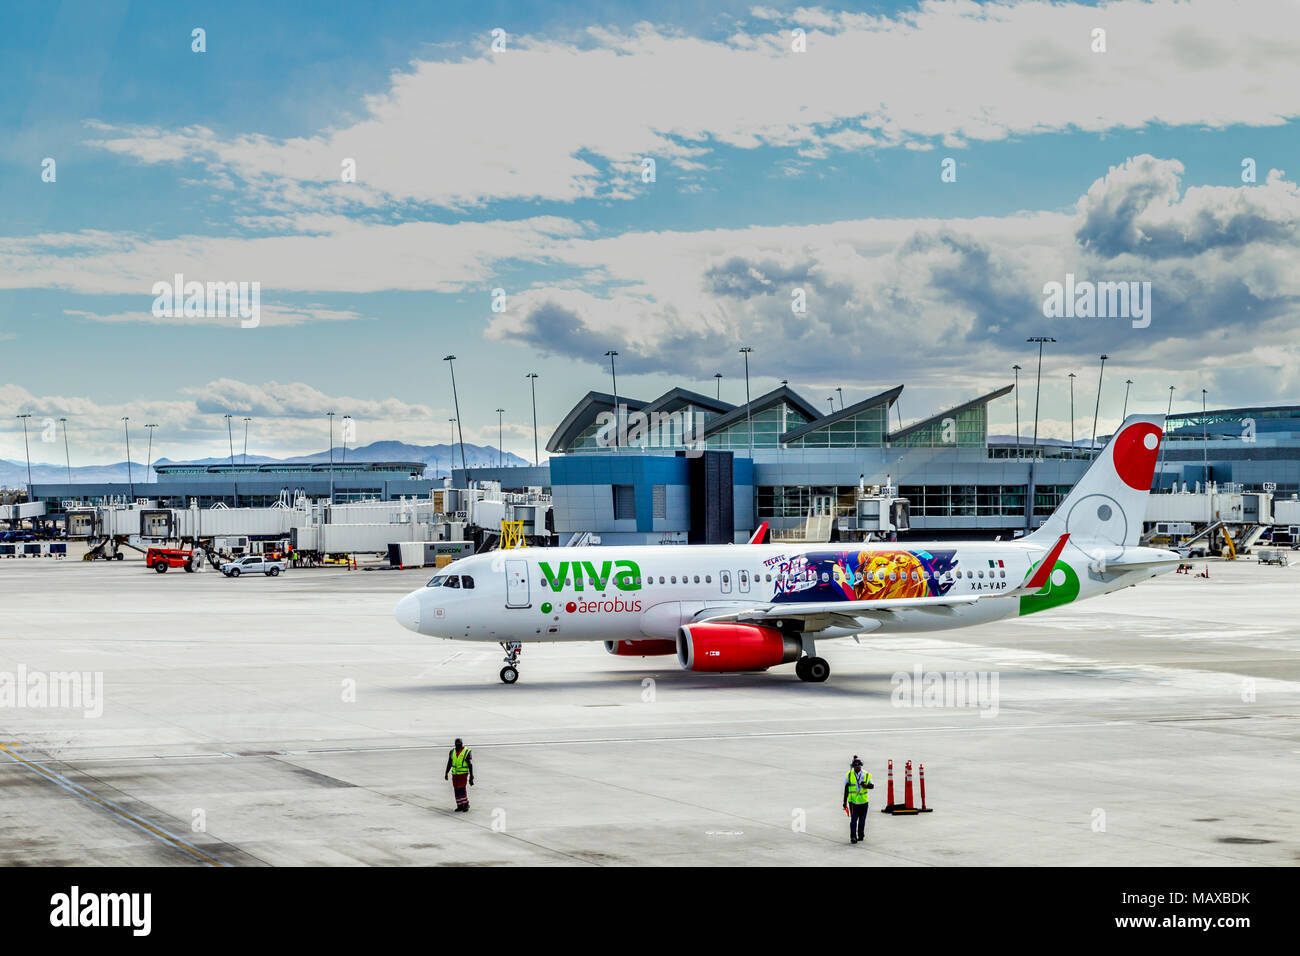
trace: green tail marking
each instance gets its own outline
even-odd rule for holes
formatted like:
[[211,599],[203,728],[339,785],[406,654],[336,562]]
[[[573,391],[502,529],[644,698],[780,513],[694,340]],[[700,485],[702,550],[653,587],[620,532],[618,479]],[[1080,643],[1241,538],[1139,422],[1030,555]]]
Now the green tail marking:
[[[1072,602],[1077,598],[1080,592],[1080,580],[1073,568],[1063,560],[1058,560],[1045,586],[1033,594],[1020,597],[1020,615],[1025,615]],[[1059,574],[1064,573],[1064,581],[1058,584],[1051,580]],[[1030,569],[1031,573],[1038,566],[1036,562]]]

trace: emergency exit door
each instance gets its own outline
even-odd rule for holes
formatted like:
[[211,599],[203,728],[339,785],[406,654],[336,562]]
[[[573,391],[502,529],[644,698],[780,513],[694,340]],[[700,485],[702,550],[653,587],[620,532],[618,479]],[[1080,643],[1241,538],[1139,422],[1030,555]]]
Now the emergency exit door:
[[527,562],[523,560],[508,560],[504,563],[507,582],[506,595],[506,606],[512,608],[522,608],[530,606],[529,582]]

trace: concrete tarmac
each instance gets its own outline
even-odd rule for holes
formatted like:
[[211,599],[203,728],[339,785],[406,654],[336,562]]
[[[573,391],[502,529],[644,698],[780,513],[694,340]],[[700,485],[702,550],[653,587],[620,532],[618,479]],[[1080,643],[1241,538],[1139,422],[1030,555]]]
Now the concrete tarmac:
[[[1300,851],[1300,568],[1211,561],[1209,579],[1170,574],[1116,594],[1011,622],[951,632],[820,642],[833,674],[826,685],[803,684],[788,665],[762,674],[696,675],[681,671],[675,657],[619,659],[594,644],[527,645],[516,686],[499,683],[500,648],[422,638],[400,628],[390,613],[399,596],[426,581],[432,571],[293,570],[276,578],[151,572],[136,558],[120,562],[0,560],[0,685],[24,675],[26,692],[0,699],[0,864],[342,865],[1296,865]],[[875,782],[865,845],[850,846],[839,800],[851,755],[861,754]],[[890,757],[901,801],[904,761],[925,764],[929,815],[882,815]],[[473,748],[477,777],[468,814],[458,814],[441,772],[457,735]],[[50,674],[86,672],[75,706],[50,706],[33,692]],[[86,695],[102,678],[102,700]]]

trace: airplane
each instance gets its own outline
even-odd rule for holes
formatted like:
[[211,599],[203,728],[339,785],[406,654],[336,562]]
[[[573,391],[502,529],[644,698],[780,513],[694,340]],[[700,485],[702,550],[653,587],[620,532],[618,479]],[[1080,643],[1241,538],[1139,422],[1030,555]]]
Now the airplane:
[[816,652],[817,641],[877,634],[947,630],[1009,619],[1109,593],[1174,569],[1182,560],[1176,552],[1137,545],[1163,433],[1164,415],[1131,415],[1124,422],[1053,514],[1034,532],[1010,541],[929,543],[767,542],[764,524],[747,544],[510,549],[462,558],[439,570],[427,584],[400,599],[393,614],[399,623],[418,634],[454,640],[500,643],[506,655],[499,677],[506,685],[517,682],[520,653],[525,642],[602,641],[607,652],[621,656],[676,655],[682,668],[695,672],[762,671],[792,662],[801,681],[826,682],[831,668]]

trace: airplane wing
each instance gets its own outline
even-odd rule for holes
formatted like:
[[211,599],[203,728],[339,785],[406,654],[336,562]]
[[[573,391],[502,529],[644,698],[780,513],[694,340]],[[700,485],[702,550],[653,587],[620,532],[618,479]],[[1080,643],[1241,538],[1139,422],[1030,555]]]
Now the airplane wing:
[[912,611],[940,615],[952,615],[958,606],[976,604],[984,595],[963,595],[951,597],[908,598],[887,600],[780,603],[757,605],[741,609],[729,610],[720,614],[705,612],[698,621],[722,623],[759,623],[778,620],[801,620],[809,630],[820,630],[830,627],[862,627],[875,626],[902,611]]

